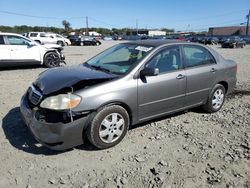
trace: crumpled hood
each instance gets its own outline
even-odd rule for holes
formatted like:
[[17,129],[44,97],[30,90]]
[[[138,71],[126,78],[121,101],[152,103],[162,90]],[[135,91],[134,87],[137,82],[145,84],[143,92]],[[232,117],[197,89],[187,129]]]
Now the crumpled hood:
[[118,77],[117,75],[111,74],[110,74],[89,68],[81,64],[77,66],[66,67],[62,67],[49,69],[41,74],[38,78],[34,83],[34,85],[40,89],[45,96],[63,89],[66,88],[74,87],[74,85],[78,84],[78,87],[84,88],[87,85],[92,85],[104,82]]

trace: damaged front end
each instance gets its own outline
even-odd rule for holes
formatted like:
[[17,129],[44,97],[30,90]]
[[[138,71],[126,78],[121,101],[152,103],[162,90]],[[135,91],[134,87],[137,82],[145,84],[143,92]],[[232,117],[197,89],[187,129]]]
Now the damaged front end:
[[79,145],[83,144],[83,130],[85,130],[90,120],[91,111],[79,112],[74,112],[69,109],[65,110],[57,110],[44,109],[39,106],[43,97],[39,91],[33,86],[28,89],[28,90],[22,98],[20,108],[23,119],[36,139],[37,140],[44,145],[54,150],[63,150]]
[[[55,150],[64,150],[79,145],[83,144],[83,132],[88,126],[96,109],[84,109],[83,101],[82,96],[76,95],[74,92],[98,85],[118,77],[115,75],[109,74],[87,68],[82,65],[79,66],[71,67],[62,67],[46,70],[48,71],[43,72],[27,91],[22,98],[20,108],[22,116],[26,124],[29,128],[34,136],[39,142],[48,147]],[[77,108],[78,110],[74,110],[76,106],[82,106],[83,108]]]

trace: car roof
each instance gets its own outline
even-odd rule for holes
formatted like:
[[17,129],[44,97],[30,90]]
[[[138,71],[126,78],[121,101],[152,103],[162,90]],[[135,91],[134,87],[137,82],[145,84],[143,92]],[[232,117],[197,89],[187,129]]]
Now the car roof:
[[23,36],[20,34],[14,33],[0,32],[0,35],[10,35]]
[[10,33],[4,32],[0,32],[1,35],[14,35],[12,34],[17,35],[16,33]]
[[150,40],[143,40],[129,41],[125,43],[131,44],[144,45],[156,47],[167,44],[177,44],[184,43],[186,42],[175,40],[167,40],[169,39],[161,40],[154,39]]

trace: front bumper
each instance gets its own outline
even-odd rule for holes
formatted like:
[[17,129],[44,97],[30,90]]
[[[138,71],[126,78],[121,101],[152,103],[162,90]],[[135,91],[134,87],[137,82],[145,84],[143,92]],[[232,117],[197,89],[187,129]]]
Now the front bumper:
[[22,117],[24,121],[37,141],[49,148],[55,150],[64,150],[83,144],[83,132],[87,125],[90,114],[87,114],[80,118],[71,122],[67,123],[58,122],[56,123],[49,123],[43,120],[37,120],[37,113],[39,113],[39,109],[37,108],[30,109],[26,95],[25,93],[21,100],[20,109]]

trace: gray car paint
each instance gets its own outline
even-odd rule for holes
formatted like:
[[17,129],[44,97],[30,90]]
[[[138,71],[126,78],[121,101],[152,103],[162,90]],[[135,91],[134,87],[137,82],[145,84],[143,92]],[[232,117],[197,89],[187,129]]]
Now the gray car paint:
[[[140,78],[140,72],[151,57],[160,50],[173,45],[190,45],[190,43],[172,42],[161,42],[161,44],[156,45],[152,51],[125,76],[111,80],[89,87],[77,90],[73,93],[82,97],[81,104],[71,110],[75,112],[87,111],[94,112],[103,106],[113,104],[119,104],[126,108],[130,115],[131,125],[160,116],[182,110],[205,103],[212,88],[217,83],[224,82],[228,84],[228,92],[232,91],[236,83],[236,63],[230,60],[226,60],[216,52],[202,45],[197,44],[193,44],[207,49],[214,57],[217,63],[218,64],[192,68],[190,69],[185,69],[163,74],[156,76],[146,77],[146,82]],[[75,136],[79,138],[82,134],[84,127],[79,126],[78,131],[74,132],[78,135],[68,135],[65,137],[59,137],[67,143],[71,141]],[[62,146],[57,146],[56,149],[66,149],[70,146],[66,144]],[[25,111],[26,107],[21,100],[21,112]],[[33,116],[28,118],[24,118],[27,124],[28,121],[32,121],[35,117]],[[49,137],[51,136],[51,129],[43,132]],[[186,76],[180,80],[176,78],[180,74]],[[210,71],[214,66],[217,70],[215,74]],[[39,136],[37,132],[33,131],[35,137]],[[134,43],[142,44],[145,42],[135,42]],[[47,146],[53,149],[56,147]],[[22,116],[26,116],[24,112]],[[38,125],[32,125],[35,127]],[[151,43],[147,41],[146,43]],[[33,126],[29,124],[28,126]]]

